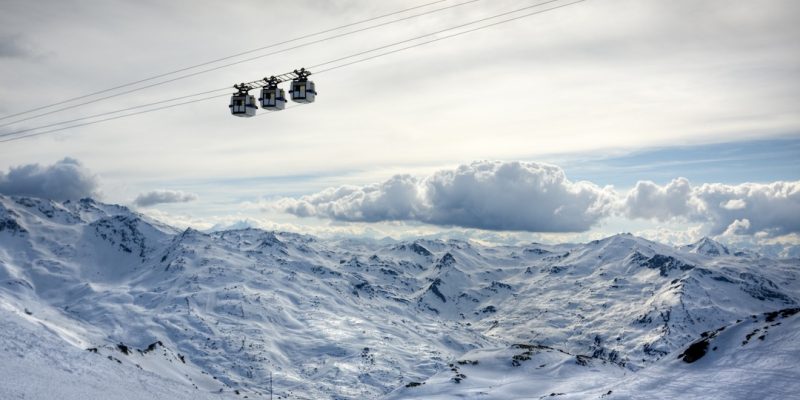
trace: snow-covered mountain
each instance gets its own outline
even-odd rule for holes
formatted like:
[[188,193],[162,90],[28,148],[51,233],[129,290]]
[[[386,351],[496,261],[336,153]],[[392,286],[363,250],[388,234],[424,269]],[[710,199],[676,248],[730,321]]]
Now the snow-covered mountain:
[[[108,398],[180,398],[179,392],[195,398],[268,398],[271,372],[276,398],[351,399],[393,398],[538,398],[552,394],[572,398],[642,398],[670,397],[676,393],[730,397],[778,381],[781,387],[759,397],[800,392],[800,372],[787,368],[800,354],[796,308],[800,305],[800,262],[796,259],[777,260],[731,250],[709,239],[679,249],[625,234],[583,244],[504,246],[485,246],[463,241],[421,240],[389,243],[354,240],[326,240],[292,233],[242,229],[205,233],[194,230],[179,231],[122,207],[86,200],[62,203],[30,198],[0,196],[0,352],[0,372],[17,378],[0,381],[0,392],[26,398],[49,398],[48,379],[64,383],[62,398]],[[690,364],[678,356],[708,340],[707,355]],[[687,390],[717,386],[717,392]]]
[[707,237],[704,237],[696,243],[689,244],[681,247],[681,250],[696,254],[701,254],[709,256],[723,256],[732,254],[726,246]]

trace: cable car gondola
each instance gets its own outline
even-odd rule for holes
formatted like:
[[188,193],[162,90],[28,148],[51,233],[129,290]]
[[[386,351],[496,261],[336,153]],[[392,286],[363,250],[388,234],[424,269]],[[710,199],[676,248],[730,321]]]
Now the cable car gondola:
[[290,93],[292,101],[299,103],[311,103],[315,101],[316,92],[314,82],[309,80],[308,77],[311,73],[303,68],[302,69],[293,71],[298,77],[292,80]]
[[284,90],[278,87],[279,80],[273,76],[269,78],[264,79],[268,86],[263,87],[261,91],[261,95],[259,99],[262,109],[277,111],[282,110],[285,108],[286,99]]
[[231,114],[238,117],[251,117],[255,116],[257,108],[258,108],[254,96],[248,93],[251,88],[244,84],[234,86],[239,92],[232,95],[229,107],[231,110]]

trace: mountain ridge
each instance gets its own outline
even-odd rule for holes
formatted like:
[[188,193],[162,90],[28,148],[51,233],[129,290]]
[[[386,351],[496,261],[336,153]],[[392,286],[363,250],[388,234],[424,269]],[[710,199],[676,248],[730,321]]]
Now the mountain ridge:
[[[584,357],[619,368],[621,376],[651,369],[692,343],[701,334],[747,316],[794,307],[800,304],[800,272],[795,261],[737,256],[729,251],[703,252],[691,250],[714,247],[708,240],[688,248],[668,246],[624,233],[588,243],[552,245],[490,246],[456,240],[420,240],[388,242],[324,239],[292,233],[246,228],[205,233],[191,229],[177,230],[121,206],[107,205],[89,199],[59,203],[39,199],[0,197],[0,298],[7,307],[35,318],[72,344],[99,349],[102,354],[130,363],[129,355],[117,354],[119,344],[141,350],[159,341],[168,352],[181,355],[187,364],[177,381],[202,393],[266,395],[268,372],[274,372],[276,393],[289,398],[379,398],[453,368],[448,365],[473,351],[508,348],[513,345],[546,346],[558,354]],[[151,367],[164,374],[170,371],[162,362]]]

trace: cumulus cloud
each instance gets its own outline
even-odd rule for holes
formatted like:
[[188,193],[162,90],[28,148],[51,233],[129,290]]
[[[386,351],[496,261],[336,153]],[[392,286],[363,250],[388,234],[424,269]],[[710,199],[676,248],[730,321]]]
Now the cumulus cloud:
[[420,178],[407,175],[397,175],[384,182],[365,186],[343,186],[296,199],[284,199],[278,202],[280,209],[303,218],[312,216],[344,221],[376,222],[381,221],[415,221],[437,225],[496,230],[508,230],[542,232],[578,232],[588,230],[601,219],[611,213],[616,199],[611,187],[602,188],[590,182],[573,182],[568,180],[563,170],[557,166],[528,162],[487,162],[463,165],[451,170],[441,170],[429,176]]
[[[712,221],[711,234],[718,234],[723,232],[737,220],[747,220],[748,224],[739,224],[736,230],[740,234],[753,234],[761,232],[765,233],[769,236],[777,236],[800,232],[800,181],[793,182],[775,182],[767,184],[746,183],[739,185],[703,184],[695,190],[695,196],[705,203],[705,214]],[[724,207],[719,204],[730,205],[732,200],[737,207]]]
[[7,195],[13,195],[37,197],[61,201],[65,200],[99,196],[99,182],[97,177],[81,164],[78,160],[68,157],[48,166],[44,166],[37,164],[29,164],[10,168],[7,173],[0,171],[0,193]]
[[737,219],[730,224],[720,236],[727,237],[741,235],[745,233],[750,229],[751,225],[749,219]]
[[685,178],[679,178],[662,187],[651,182],[639,182],[627,195],[622,203],[622,213],[631,218],[639,218],[663,220],[680,218],[692,221],[700,221],[707,222],[711,235],[758,235],[764,237],[771,237],[800,232],[800,181],[790,182],[780,181],[766,184],[746,183],[735,185],[717,184],[705,184],[693,187]]
[[733,199],[720,204],[721,207],[728,210],[738,210],[746,208],[747,203],[744,200],[740,199]]
[[137,206],[142,207],[147,207],[159,204],[168,203],[183,203],[193,201],[197,199],[197,195],[180,191],[166,190],[155,190],[138,195],[133,203]]
[[362,186],[339,186],[298,198],[284,198],[273,204],[280,210],[301,217],[315,217],[347,222],[411,221],[442,226],[452,226],[499,231],[522,231],[546,233],[585,232],[607,217],[620,216],[629,219],[644,219],[681,224],[690,223],[704,235],[723,237],[748,236],[761,240],[800,233],[800,181],[790,182],[727,184],[712,183],[693,185],[687,178],[677,178],[662,186],[650,181],[639,181],[628,193],[618,193],[610,187],[601,187],[595,183],[570,181],[560,167],[530,162],[491,162],[483,161],[436,172],[428,176],[397,175],[383,182]]
[[702,224],[692,226],[686,226],[681,229],[676,229],[673,227],[658,226],[654,228],[640,230],[633,232],[634,235],[643,237],[650,240],[662,243],[677,244],[682,244],[695,243],[707,234]]
[[651,218],[663,221],[695,212],[698,206],[691,194],[692,189],[688,180],[684,178],[679,178],[662,187],[650,181],[639,181],[625,198],[623,210],[625,215],[630,218]]

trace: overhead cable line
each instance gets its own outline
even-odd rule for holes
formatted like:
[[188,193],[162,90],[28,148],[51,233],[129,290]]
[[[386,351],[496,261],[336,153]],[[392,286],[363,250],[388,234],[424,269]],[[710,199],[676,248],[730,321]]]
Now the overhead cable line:
[[105,112],[83,117],[65,121],[58,122],[46,125],[14,131],[12,132],[0,133],[0,138],[15,135],[22,133],[41,129],[80,121],[123,112],[161,104],[169,103],[175,101],[195,97],[202,95],[223,91],[228,91],[231,89],[227,88],[222,88],[173,98],[150,103],[130,107],[107,112]]
[[[462,28],[502,17],[556,2],[561,0],[549,0],[476,20],[466,23],[453,26],[447,28],[408,39],[392,43],[368,50],[356,53],[317,64],[308,69],[316,68],[384,49],[411,42],[440,34],[446,32]],[[45,128],[92,118],[99,116],[106,115],[106,113],[102,113],[97,115],[89,116],[67,121],[55,123],[39,127],[22,129],[17,131],[0,134],[0,137],[4,137],[35,130]],[[67,109],[74,108],[101,100],[125,94],[145,88],[161,84],[160,82],[155,84],[116,94],[87,102],[74,105],[50,112],[53,113]],[[165,103],[176,100],[188,97],[225,90],[229,90],[229,88],[225,87],[193,95],[166,100],[134,107],[132,108],[138,108]],[[107,114],[111,114],[130,110],[130,108],[110,112]],[[318,74],[334,68],[330,68],[314,73]],[[403,50],[406,48],[386,53],[389,54]],[[283,51],[277,51],[263,56],[275,54]],[[450,7],[466,4],[467,3],[459,3]],[[7,126],[11,124],[5,124],[0,126],[1,127]],[[414,45],[407,48],[418,47]],[[204,73],[200,71],[194,74]],[[377,58],[374,56],[367,59]],[[175,79],[182,79],[181,76]],[[470,30],[463,33],[471,32]]]
[[[440,30],[428,33],[408,39],[380,46],[369,50],[363,51],[310,66],[307,70],[310,70],[377,51],[426,38],[450,31],[466,27],[531,9],[558,2],[563,0],[547,0],[535,4],[483,18],[475,20],[462,24],[453,26]],[[478,30],[508,22],[573,4],[573,3],[566,4],[505,20],[492,24],[476,28],[415,45],[382,54],[389,54],[425,44],[442,40],[451,37],[458,36]],[[245,83],[243,84],[252,87],[262,87],[265,80],[261,79],[256,81]],[[287,74],[275,75],[283,81],[292,79],[292,73],[285,73]],[[334,68],[330,68],[315,72],[315,75],[325,72]],[[582,2],[586,0],[579,0],[574,3]],[[289,78],[281,78],[287,76]]]
[[[332,67],[315,72],[315,75],[346,67],[395,53],[448,39],[529,17],[587,1],[588,0],[576,0],[568,3],[559,5],[546,9],[528,13],[471,29],[433,39],[431,40],[400,48]],[[168,106],[119,116],[50,130],[1,140],[0,143],[6,142],[87,125],[151,112],[174,107],[222,97],[226,95],[215,96],[189,101]],[[407,40],[388,45],[382,46],[378,48],[358,53],[317,65],[318,66],[324,65],[383,49],[436,34],[434,33]],[[484,21],[524,10],[535,6],[530,6],[514,11],[508,12],[491,17],[479,20]],[[539,3],[538,6],[554,2],[559,0],[551,0],[543,3]],[[163,103],[163,101],[140,106],[141,107]],[[466,24],[448,29],[449,30],[465,26],[470,24]],[[125,111],[123,110],[118,110],[100,115]],[[30,129],[32,130],[44,128],[42,127]],[[441,33],[445,31],[439,31],[436,33]],[[93,117],[85,117],[84,119]],[[15,133],[5,134],[10,135]]]
[[[0,125],[2,127],[52,114],[135,92],[222,69],[304,47],[382,27],[404,21],[428,15],[484,0],[469,0],[463,2],[397,19],[330,36],[271,52],[183,75],[110,95],[49,111],[6,123]],[[441,0],[435,2],[355,23],[350,24],[289,40],[230,56],[174,71],[127,84],[58,102],[39,108],[1,117],[0,120],[33,112],[39,109],[62,105],[70,102],[146,82],[178,73],[205,66],[244,55],[271,48],[352,26],[423,7],[447,0]]]
[[85,126],[132,116],[144,114],[156,111],[163,110],[208,100],[229,96],[229,94],[225,94],[207,97],[170,105],[158,108],[141,111],[93,121],[68,126],[29,134],[5,139],[0,139],[0,143],[12,141],[46,134],[56,132],[73,128]]
[[[50,107],[85,98],[102,93],[138,84],[181,72],[248,54],[285,44],[301,40],[342,29],[407,12],[445,2],[450,0],[439,0],[404,9],[362,20],[331,28],[279,42],[208,61],[146,78],[113,87],[87,94],[67,99],[44,106],[44,108]],[[25,111],[0,117],[1,120],[35,111],[35,109]]]
[[[532,16],[587,1],[588,0],[575,0],[575,1],[553,7],[547,9],[529,13],[490,24],[467,30],[453,34],[444,36],[431,40],[404,47],[375,55],[318,71],[314,73],[316,75],[355,64],[392,54],[417,47],[470,33]],[[415,39],[411,39],[403,42],[398,42],[391,46],[387,46],[359,53],[337,60],[338,61],[372,52],[384,48],[391,47],[398,44],[410,41]],[[542,5],[559,0],[552,0],[538,5]],[[318,66],[329,64],[333,62],[319,64]],[[430,36],[426,35],[418,38]],[[316,68],[314,66],[309,68]]]
[[[318,64],[309,67],[309,69],[314,69],[326,65],[352,58],[369,53],[407,43],[453,30],[462,28],[520,12],[556,2],[562,0],[548,0],[543,2],[487,17],[422,35],[412,38],[382,46]],[[445,39],[451,37],[459,36],[467,33],[519,19],[573,4],[573,2],[563,5],[544,10],[539,11],[514,18],[483,26],[462,32],[419,44],[421,45]],[[330,70],[330,69],[314,72],[317,74]],[[582,2],[586,0],[579,0],[574,3]],[[418,45],[407,47],[410,48],[417,47]]]
[[[229,96],[227,94],[221,95],[213,96],[175,104],[159,108],[151,109],[119,116],[69,126],[31,134],[7,139],[0,139],[0,143],[13,141],[26,138],[60,131],[94,124],[118,119],[126,117],[144,114],[171,108],[200,102]],[[300,107],[307,104],[298,104],[296,105],[287,107],[284,111]],[[256,117],[260,117],[266,115],[272,114],[274,113],[258,114]]]
[[[39,132],[14,138],[4,140],[0,140],[0,143],[39,135],[93,124],[117,119],[125,117],[139,115],[170,108],[209,100],[228,96],[227,92],[226,94],[207,97],[190,101],[170,105],[159,108],[133,113],[111,118],[68,126],[43,132]],[[25,132],[56,126],[84,120],[146,107],[165,103],[177,100],[215,92],[220,90],[203,92],[147,104],[132,107],[94,115],[76,119],[18,131],[0,134],[0,138],[14,135]],[[299,104],[285,108],[288,110],[306,104]],[[263,113],[256,116],[268,115]]]

